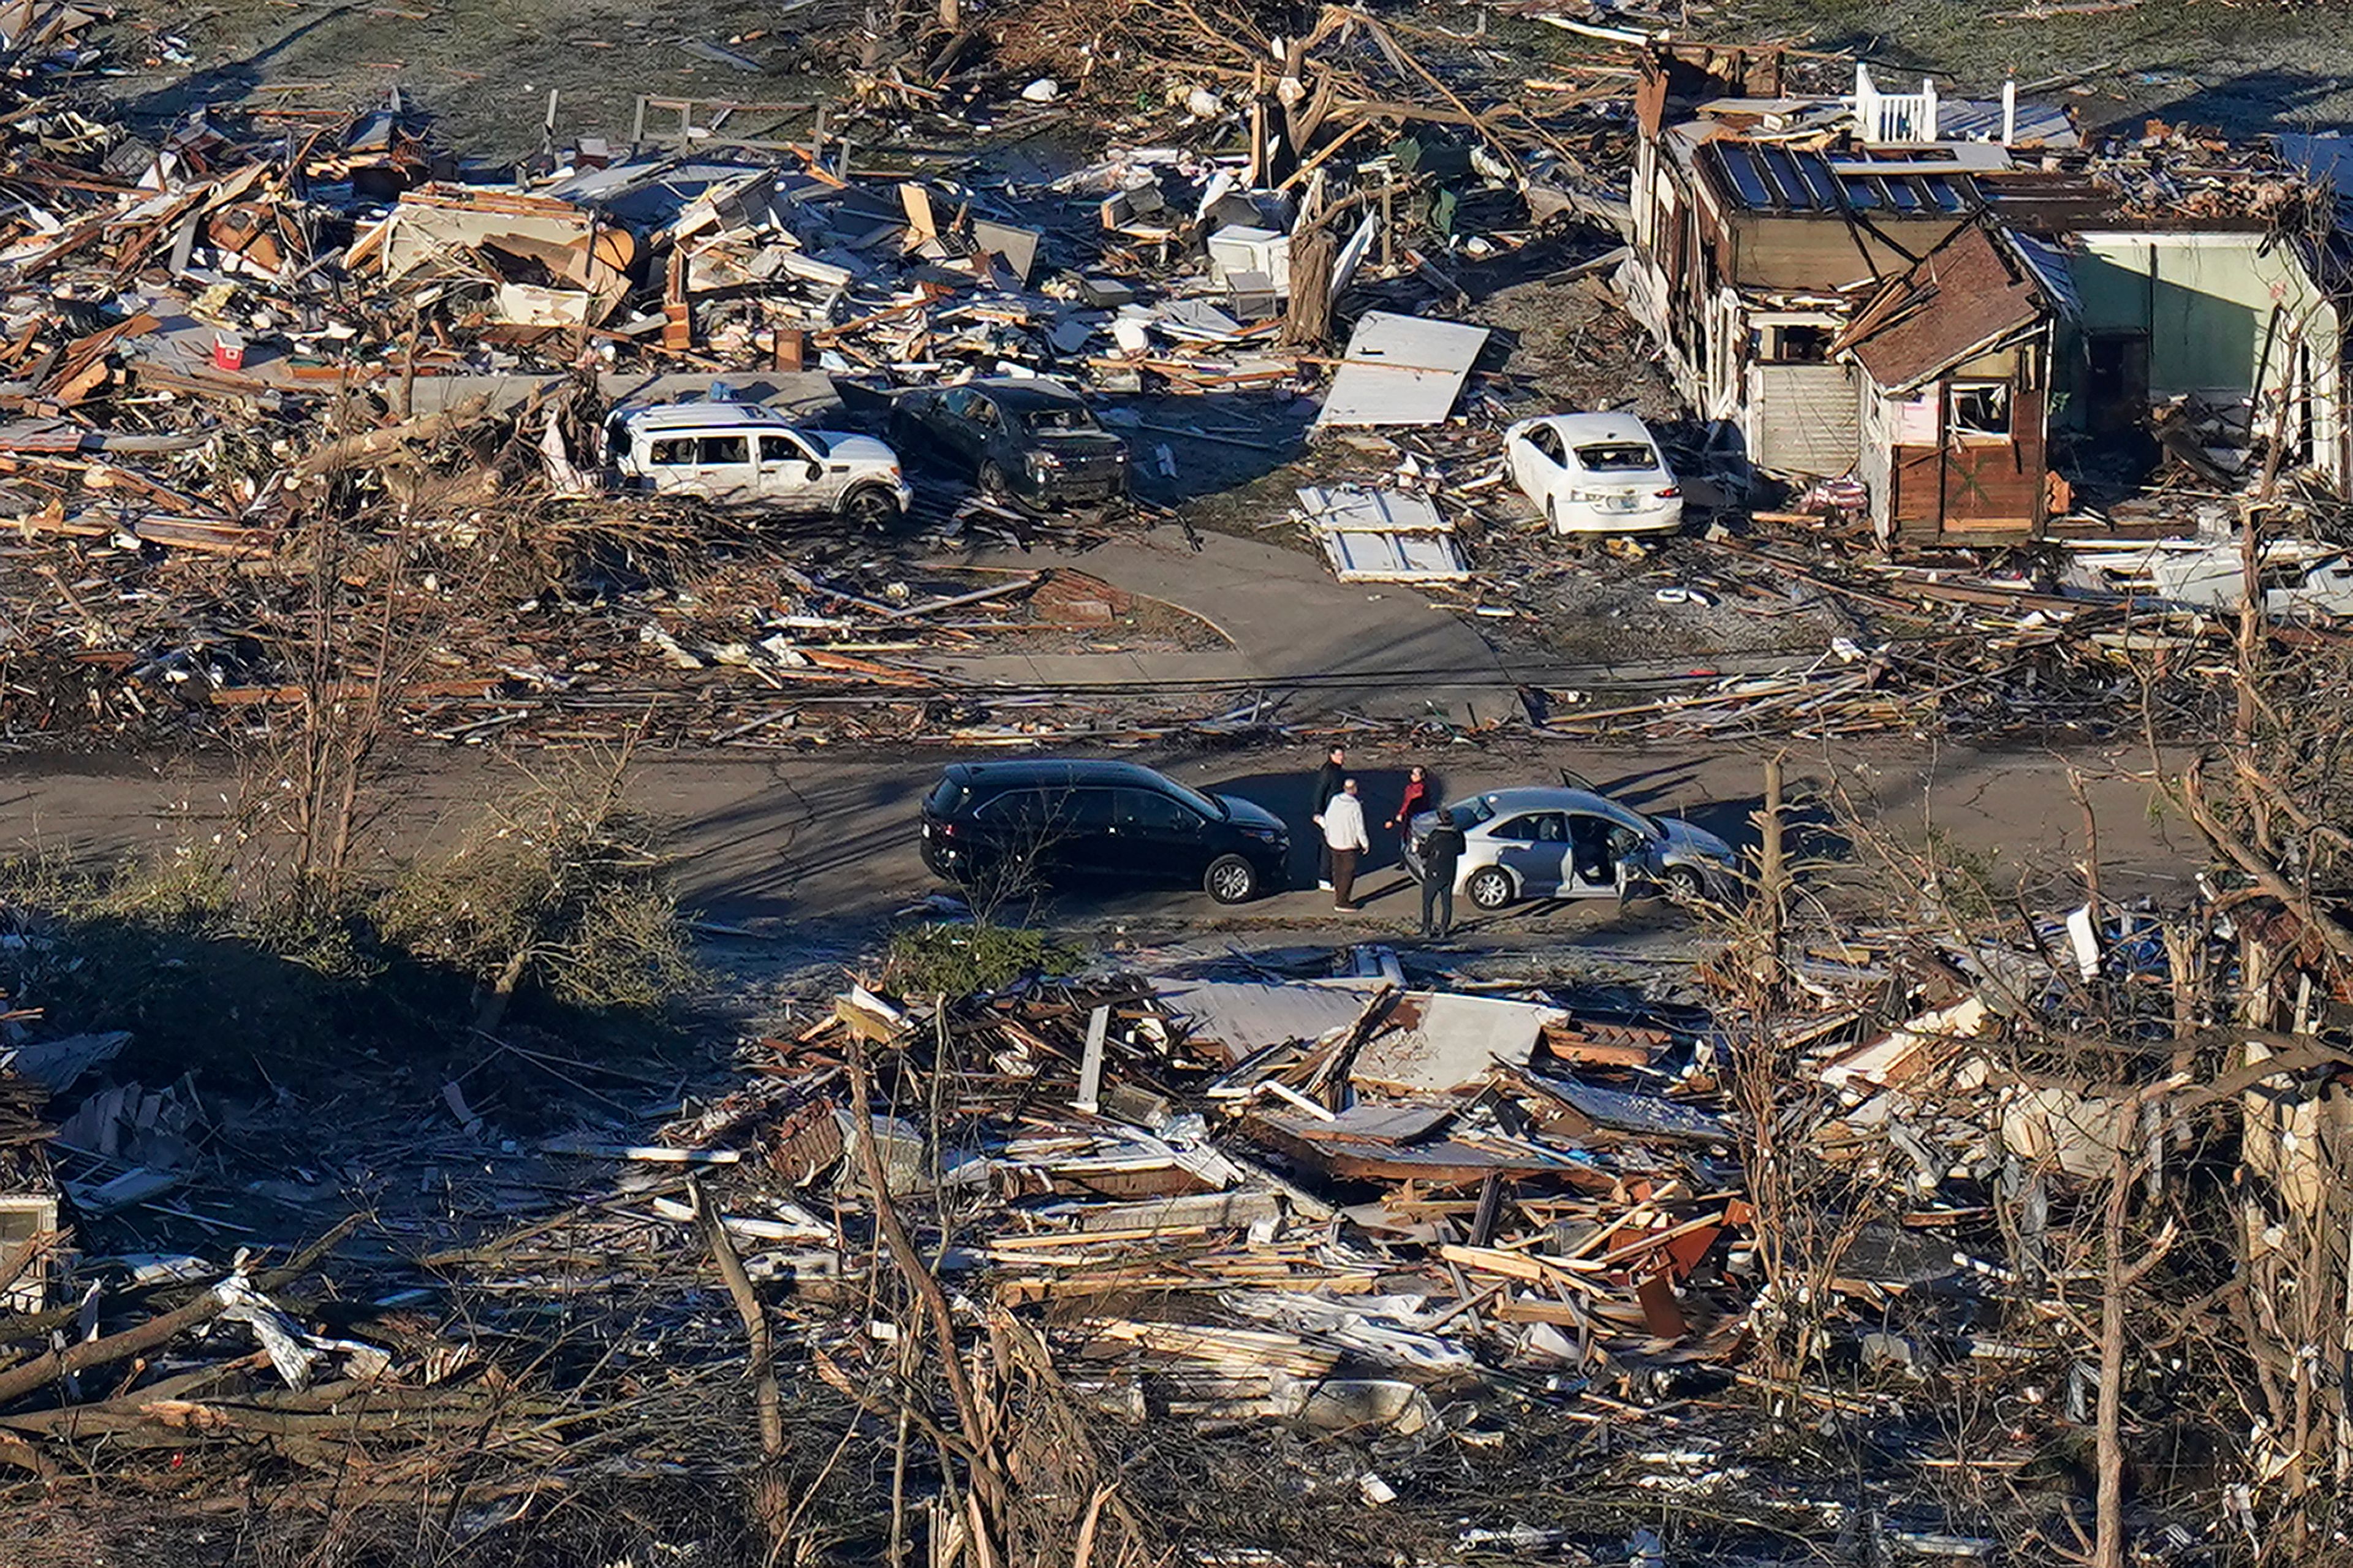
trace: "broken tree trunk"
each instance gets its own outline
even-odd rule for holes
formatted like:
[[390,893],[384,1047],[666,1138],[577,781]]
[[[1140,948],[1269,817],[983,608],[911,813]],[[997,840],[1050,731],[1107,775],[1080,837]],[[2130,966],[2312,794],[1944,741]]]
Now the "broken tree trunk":
[[871,1099],[864,1047],[854,1033],[848,1037],[845,1064],[850,1078],[854,1120],[861,1124],[852,1139],[883,1244],[892,1261],[923,1309],[937,1342],[938,1363],[955,1406],[970,1454],[967,1472],[976,1545],[986,1551],[990,1539],[989,1521],[1005,1518],[1008,1487],[996,1465],[985,1422],[961,1355],[951,1308],[940,1285],[925,1265],[892,1199],[870,1123]]
[[1757,822],[1761,830],[1758,888],[1764,926],[1757,977],[1768,998],[1778,994],[1782,977],[1781,963],[1786,928],[1788,883],[1784,838],[1784,755],[1777,752],[1765,764],[1764,801]]
[[2095,1418],[2096,1469],[2094,1568],[2122,1568],[2124,1558],[2122,1510],[2124,1458],[2121,1432],[2122,1384],[2125,1360],[2126,1268],[2122,1258],[2126,1213],[2130,1185],[2127,1156],[2137,1103],[2128,1102],[2129,1108],[2119,1111],[2104,1221],[2103,1283],[2099,1374]]
[[[109,1336],[50,1349],[0,1371],[0,1408],[69,1374],[121,1360],[158,1347],[183,1331],[213,1320],[229,1304],[216,1289],[206,1289],[176,1309]],[[300,1277],[357,1228],[363,1216],[353,1215],[334,1226],[321,1238],[300,1251],[282,1268],[258,1277],[255,1288],[266,1291]],[[69,1310],[55,1315],[70,1323],[74,1313]]]
[[2353,961],[2353,930],[2330,911],[2321,908],[2307,889],[2290,879],[2279,867],[2221,820],[2204,794],[2204,757],[2194,759],[2183,773],[2178,796],[2207,839],[2263,890],[2293,911],[2306,930],[2341,960]]
[[747,1344],[746,1375],[752,1382],[764,1466],[754,1493],[755,1510],[779,1551],[787,1540],[793,1512],[779,1466],[785,1455],[786,1445],[780,1391],[774,1366],[774,1339],[765,1309],[727,1232],[723,1217],[700,1183],[690,1178],[689,1189],[697,1225],[744,1327]]
[[441,412],[404,421],[393,426],[339,437],[307,455],[296,468],[296,477],[305,479],[336,472],[392,454],[411,442],[431,444],[448,437],[490,411],[491,396],[482,395],[463,401]]
[[1319,223],[1303,224],[1290,241],[1290,298],[1281,341],[1285,347],[1315,349],[1328,346],[1331,340],[1334,302],[1330,290],[1337,247],[1332,234]]

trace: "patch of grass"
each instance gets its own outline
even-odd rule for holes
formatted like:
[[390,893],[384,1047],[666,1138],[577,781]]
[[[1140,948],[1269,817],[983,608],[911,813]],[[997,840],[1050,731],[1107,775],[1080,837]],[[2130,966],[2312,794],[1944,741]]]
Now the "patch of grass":
[[1068,973],[1087,962],[1087,951],[1032,929],[982,922],[970,924],[928,924],[899,931],[891,939],[884,972],[885,984],[899,994],[912,996],[946,995],[953,998],[997,991],[1029,974]]
[[512,1003],[516,1028],[551,1031],[571,1057],[640,1051],[666,1033],[665,1005],[701,978],[659,858],[638,839],[611,787],[579,791],[549,780],[491,807],[459,854],[409,867],[391,887],[357,887],[329,902],[277,872],[271,862],[205,841],[95,868],[51,854],[0,859],[0,932],[16,939],[0,947],[0,1005],[39,1010],[41,1035],[123,1029],[134,1037],[121,1070],[143,1081],[164,1081],[196,1069],[212,1084],[302,1083],[332,1064],[401,1064],[425,1071],[444,1054],[479,1057],[481,1041],[466,1026],[496,1033]]
[[455,851],[406,868],[375,911],[385,941],[421,960],[455,969],[502,997],[528,984],[565,1005],[599,1010],[655,1010],[691,987],[700,977],[662,860],[649,847],[650,831],[619,805],[617,774],[585,770],[534,781],[515,798],[495,804]]

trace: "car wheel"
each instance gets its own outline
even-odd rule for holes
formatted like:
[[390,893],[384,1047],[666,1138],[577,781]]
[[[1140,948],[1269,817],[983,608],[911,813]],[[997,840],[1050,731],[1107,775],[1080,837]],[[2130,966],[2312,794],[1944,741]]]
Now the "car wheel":
[[1687,865],[1674,865],[1666,869],[1663,879],[1670,897],[1679,901],[1698,900],[1705,892],[1704,880],[1697,868]]
[[854,527],[885,532],[898,524],[903,513],[896,494],[880,485],[869,485],[852,492],[844,501],[843,513],[845,520]]
[[1003,468],[994,461],[984,461],[977,470],[977,484],[982,496],[993,500],[1005,501],[1012,499],[1010,484]]
[[1208,866],[1204,878],[1204,889],[1216,902],[1230,905],[1246,902],[1257,894],[1260,878],[1257,868],[1244,857],[1229,854],[1219,858]]
[[1471,902],[1480,910],[1492,911],[1504,908],[1513,900],[1514,889],[1510,876],[1498,868],[1489,867],[1475,871],[1465,885],[1465,891]]

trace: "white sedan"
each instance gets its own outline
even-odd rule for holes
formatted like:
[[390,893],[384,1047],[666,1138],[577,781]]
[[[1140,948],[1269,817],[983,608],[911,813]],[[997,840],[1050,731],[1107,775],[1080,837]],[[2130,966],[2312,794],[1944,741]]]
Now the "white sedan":
[[[1724,839],[1681,819],[1653,817],[1595,792],[1565,787],[1522,787],[1467,797],[1443,808],[1466,840],[1457,861],[1454,888],[1482,910],[1495,910],[1520,900],[1623,896],[1637,883],[1656,886],[1685,897],[1734,898],[1737,890],[1738,856]],[[1418,814],[1402,859],[1417,882],[1424,878],[1424,847],[1439,814]]]
[[1505,459],[1514,483],[1542,510],[1555,534],[1672,531],[1682,525],[1683,502],[1679,487],[1648,427],[1637,417],[1622,414],[1574,414],[1535,418],[1516,423],[1505,431]]

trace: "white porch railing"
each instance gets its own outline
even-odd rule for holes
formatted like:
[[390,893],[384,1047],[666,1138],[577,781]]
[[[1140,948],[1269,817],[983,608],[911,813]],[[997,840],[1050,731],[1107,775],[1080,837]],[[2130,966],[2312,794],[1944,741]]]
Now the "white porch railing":
[[1929,143],[1936,141],[1938,100],[1933,81],[1924,77],[1918,94],[1890,94],[1878,89],[1863,62],[1856,62],[1855,112],[1863,142],[1878,144],[1904,142]]

